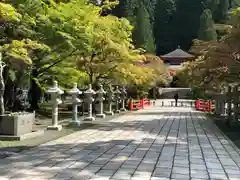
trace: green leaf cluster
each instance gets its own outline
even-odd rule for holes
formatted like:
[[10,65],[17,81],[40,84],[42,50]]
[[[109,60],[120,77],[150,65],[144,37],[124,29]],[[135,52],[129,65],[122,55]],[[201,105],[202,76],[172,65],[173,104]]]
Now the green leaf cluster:
[[[82,84],[79,79],[85,79],[86,83],[90,83],[95,84],[118,80],[120,77],[119,73],[123,66],[129,70],[136,61],[143,58],[140,54],[140,50],[136,49],[132,41],[132,32],[134,28],[126,18],[119,18],[113,15],[101,16],[103,10],[108,10],[117,5],[119,1],[105,1],[99,6],[84,0],[55,1],[53,0],[25,0],[14,3],[10,2],[0,3],[0,33],[0,49],[3,54],[3,59],[9,68],[8,77],[14,77],[13,73],[17,76],[29,74],[31,79],[43,89],[45,89],[51,84],[53,79],[58,80],[60,85],[65,89],[71,88],[72,84],[75,82]],[[9,78],[17,84],[21,83],[15,78]],[[139,72],[135,72],[135,77],[139,79]],[[145,72],[141,68],[139,71]],[[142,79],[137,81],[144,82]],[[130,81],[125,82],[130,84]]]

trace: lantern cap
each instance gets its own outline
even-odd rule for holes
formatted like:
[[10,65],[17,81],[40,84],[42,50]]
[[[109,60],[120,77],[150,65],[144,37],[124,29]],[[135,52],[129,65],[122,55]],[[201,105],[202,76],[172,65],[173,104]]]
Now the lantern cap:
[[52,94],[56,93],[61,94],[65,93],[58,87],[58,82],[57,81],[53,81],[53,87],[49,88],[47,91],[47,93]]
[[74,82],[73,87],[69,92],[69,94],[73,95],[76,94],[82,94],[82,93],[77,87],[77,83],[75,83]]

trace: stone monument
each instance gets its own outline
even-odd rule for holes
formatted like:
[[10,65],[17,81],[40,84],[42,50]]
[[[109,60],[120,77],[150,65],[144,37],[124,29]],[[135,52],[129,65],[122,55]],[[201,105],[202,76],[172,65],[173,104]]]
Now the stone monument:
[[61,99],[58,98],[59,95],[63,94],[63,92],[58,86],[57,80],[53,82],[53,87],[47,90],[47,93],[51,95],[52,109],[52,125],[47,127],[48,130],[56,130],[60,131],[62,128],[62,126],[58,124],[58,105],[62,103]]
[[82,93],[77,87],[77,83],[74,83],[73,87],[69,92],[70,95],[72,95],[72,102],[73,108],[72,112],[73,110],[72,121],[71,120],[70,125],[72,125],[78,127],[79,127],[81,123],[78,118],[78,105],[82,102],[78,97],[79,94],[83,94]]

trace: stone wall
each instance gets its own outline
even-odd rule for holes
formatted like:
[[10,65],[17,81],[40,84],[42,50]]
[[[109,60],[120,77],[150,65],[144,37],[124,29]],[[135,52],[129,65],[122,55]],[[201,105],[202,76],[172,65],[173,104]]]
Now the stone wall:
[[179,97],[179,99],[191,99],[191,88],[158,88],[158,91],[157,98],[164,99],[173,99],[175,94],[178,93]]

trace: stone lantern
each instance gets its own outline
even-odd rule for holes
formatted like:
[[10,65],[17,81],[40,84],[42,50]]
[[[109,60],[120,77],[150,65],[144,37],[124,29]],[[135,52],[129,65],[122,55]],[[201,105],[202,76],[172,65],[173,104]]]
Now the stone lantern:
[[74,126],[79,127],[81,123],[78,119],[78,105],[82,102],[78,97],[79,94],[83,94],[82,93],[77,87],[77,83],[74,83],[73,87],[69,92],[70,95],[72,95],[72,101],[73,109],[72,122],[70,124]]
[[47,127],[48,130],[56,130],[60,131],[62,128],[62,126],[58,124],[58,105],[62,103],[61,99],[58,98],[59,95],[63,94],[63,92],[58,86],[57,80],[53,82],[53,87],[47,90],[47,93],[51,95],[52,109],[52,125]]
[[104,113],[106,113],[108,115],[112,115],[113,117],[114,114],[112,110],[112,103],[114,100],[114,93],[113,89],[111,85],[109,85],[109,90],[106,95],[106,99],[108,102],[108,111]]
[[85,98],[84,100],[88,105],[88,116],[83,119],[86,121],[92,121],[96,119],[92,116],[92,104],[94,101],[94,95],[97,93],[92,89],[92,85],[90,84],[89,83],[89,87],[84,93]]
[[118,86],[116,86],[116,88],[114,92],[116,107],[115,112],[118,113],[120,113],[119,106],[120,97],[121,91],[120,91]]
[[121,104],[122,106],[120,110],[121,111],[126,111],[125,105],[125,101],[127,96],[127,93],[125,87],[122,87],[120,96],[121,100]]
[[96,99],[99,103],[99,111],[101,111],[97,114],[95,115],[98,117],[105,118],[105,114],[103,112],[103,101],[105,100],[104,95],[106,94],[105,90],[104,90],[102,85],[100,85],[100,89],[96,92],[97,96]]
[[226,89],[222,88],[220,90],[220,94],[217,95],[215,99],[216,105],[216,109],[215,107],[216,111],[215,109],[215,114],[220,116],[225,114],[225,108],[226,96],[224,90]]

